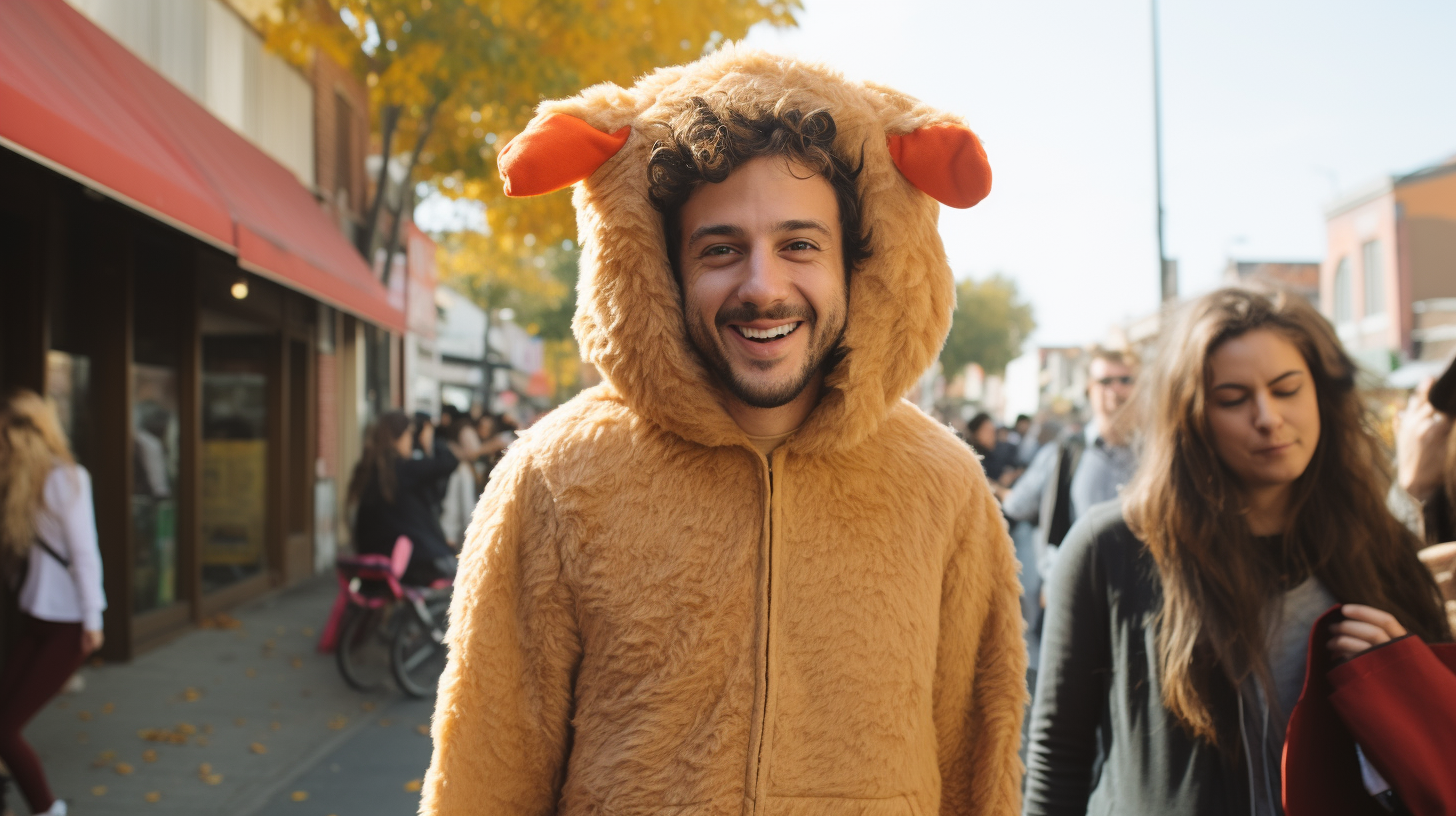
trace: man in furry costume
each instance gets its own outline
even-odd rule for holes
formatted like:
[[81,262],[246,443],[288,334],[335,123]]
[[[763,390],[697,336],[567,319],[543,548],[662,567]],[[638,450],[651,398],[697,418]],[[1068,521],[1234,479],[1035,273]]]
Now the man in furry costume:
[[583,253],[575,336],[604,379],[522,435],[495,472],[468,534],[451,613],[450,660],[440,686],[421,814],[777,814],[885,816],[1017,813],[1025,663],[1012,544],[979,463],[951,433],[901,398],[936,357],[952,319],[953,281],[936,228],[937,200],[968,207],[989,192],[990,176],[979,143],[961,121],[885,88],[851,82],[826,69],[731,47],[690,65],[659,70],[627,89],[605,84],[542,106],[536,119],[501,154],[502,174],[512,195],[544,193],[574,183]]

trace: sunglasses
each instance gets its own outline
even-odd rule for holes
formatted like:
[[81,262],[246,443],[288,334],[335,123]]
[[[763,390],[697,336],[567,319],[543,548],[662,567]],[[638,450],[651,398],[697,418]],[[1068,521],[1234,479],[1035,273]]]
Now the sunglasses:
[[1100,385],[1106,387],[1116,384],[1118,385],[1129,386],[1134,383],[1135,378],[1131,376],[1118,376],[1114,377],[1110,376],[1097,379],[1095,382]]

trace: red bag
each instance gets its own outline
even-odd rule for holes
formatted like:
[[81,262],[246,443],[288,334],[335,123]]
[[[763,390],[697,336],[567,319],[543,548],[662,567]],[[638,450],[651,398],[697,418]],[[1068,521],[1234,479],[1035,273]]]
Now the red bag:
[[1414,816],[1456,816],[1456,644],[1428,645],[1413,635],[1381,645],[1335,667],[1327,646],[1329,625],[1343,617],[1338,606],[1324,613],[1311,630],[1305,684],[1290,720],[1283,753],[1283,796],[1286,816],[1336,816],[1340,814],[1384,814],[1384,810],[1364,788],[1355,751],[1356,743]]

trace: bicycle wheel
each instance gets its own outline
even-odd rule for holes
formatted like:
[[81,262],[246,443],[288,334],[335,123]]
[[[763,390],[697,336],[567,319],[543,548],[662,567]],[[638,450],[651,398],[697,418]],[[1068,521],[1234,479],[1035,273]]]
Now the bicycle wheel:
[[343,679],[354,689],[366,692],[376,691],[385,687],[389,678],[390,645],[386,624],[389,609],[351,606],[342,629],[336,650],[336,662]]
[[434,619],[433,624],[427,623],[412,607],[406,606],[400,610],[400,621],[392,639],[390,664],[397,684],[407,695],[418,698],[426,698],[434,694],[446,661],[447,651],[443,638],[448,601],[444,603],[432,603],[426,607]]

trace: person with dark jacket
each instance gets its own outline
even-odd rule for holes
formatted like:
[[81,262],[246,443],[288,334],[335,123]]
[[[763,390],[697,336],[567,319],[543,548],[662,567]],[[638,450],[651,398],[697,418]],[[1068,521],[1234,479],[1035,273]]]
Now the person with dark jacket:
[[[1416,556],[1418,541],[1384,505],[1391,470],[1376,439],[1368,433],[1351,363],[1326,320],[1300,299],[1231,289],[1205,295],[1176,320],[1144,396],[1146,433],[1139,470],[1119,503],[1098,504],[1069,530],[1047,589],[1047,606],[1028,753],[1025,813],[1029,816],[1060,814],[1274,815],[1283,814],[1282,757],[1286,729],[1305,682],[1309,643],[1316,620],[1338,603],[1343,617],[1314,638],[1339,663],[1411,633],[1431,643],[1451,639],[1435,584]],[[1371,769],[1364,789],[1375,796],[1380,778],[1353,745],[1344,767]],[[1375,802],[1368,797],[1347,812],[1364,814]]]
[[[448,447],[434,447],[433,428],[428,424],[421,425],[417,440],[410,418],[400,411],[385,412],[368,431],[362,456],[352,475],[348,495],[349,506],[358,508],[353,530],[356,553],[390,555],[399,536],[409,537],[414,549],[403,582],[420,586],[454,574],[454,555],[446,541],[434,504],[436,485],[456,468],[458,460]],[[422,450],[435,452],[429,458],[410,458],[417,442]]]

